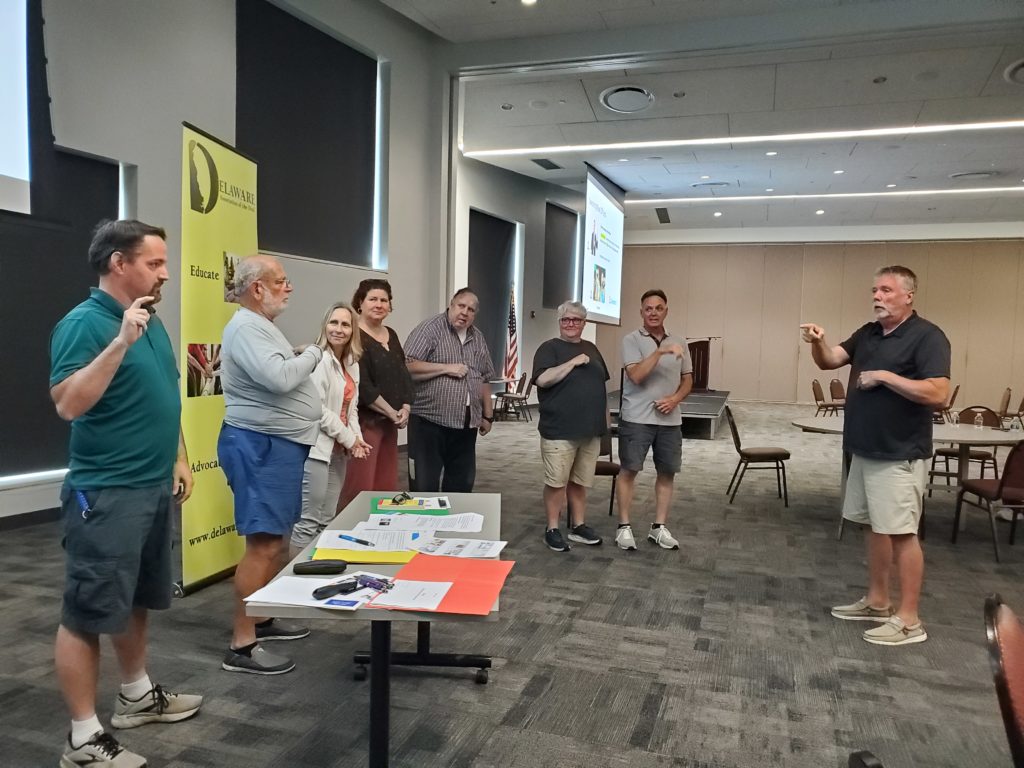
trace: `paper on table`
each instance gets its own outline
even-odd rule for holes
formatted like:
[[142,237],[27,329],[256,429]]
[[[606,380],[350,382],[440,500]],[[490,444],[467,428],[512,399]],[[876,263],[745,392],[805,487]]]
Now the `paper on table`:
[[419,552],[430,555],[472,558],[490,558],[498,556],[508,542],[502,541],[495,541],[457,538],[447,539],[430,538],[422,539],[413,545]]
[[483,515],[476,513],[462,513],[443,516],[427,516],[412,514],[397,513],[389,515],[372,515],[370,520],[356,527],[362,531],[368,531],[380,529],[386,529],[394,531],[443,531],[478,532],[482,531]]
[[245,598],[245,602],[256,602],[297,606],[304,606],[353,611],[367,603],[377,592],[371,589],[364,589],[345,595],[338,595],[326,600],[317,600],[312,597],[312,592],[317,588],[361,575],[377,575],[359,571],[342,577],[320,578],[289,576],[283,576]]
[[[316,544],[316,548],[377,551],[388,550],[406,550],[412,547],[417,540],[423,538],[423,534],[419,532],[405,531],[386,529],[332,530],[328,529],[322,532]],[[343,535],[371,542],[370,547],[342,538]]]
[[437,608],[436,612],[478,615],[489,614],[515,561],[486,560],[418,555],[394,576],[398,580],[452,582],[452,586]]
[[370,607],[414,610],[435,611],[442,600],[452,586],[452,582],[444,582],[395,580],[392,589],[377,595],[370,603]]

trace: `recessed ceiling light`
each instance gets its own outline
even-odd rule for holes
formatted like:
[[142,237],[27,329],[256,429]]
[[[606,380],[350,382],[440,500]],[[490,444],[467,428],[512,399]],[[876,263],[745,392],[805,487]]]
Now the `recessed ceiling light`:
[[840,169],[839,169],[832,172],[836,175],[840,175],[844,173],[844,170]]
[[976,180],[985,179],[997,175],[997,172],[984,171],[970,171],[966,172],[959,172],[948,175],[948,178],[956,180]]
[[769,151],[765,152],[765,155],[770,157],[779,155],[777,151]]
[[699,177],[703,180],[711,179],[710,178],[710,176],[708,175],[702,175]]
[[720,217],[723,215],[721,211],[715,211],[713,214],[714,217]]
[[819,209],[815,211],[816,216],[817,215],[822,215],[826,212],[822,209]]
[[768,192],[774,192],[774,188],[766,188],[765,191]]
[[630,160],[627,158],[619,158],[618,162],[627,162]]
[[886,185],[886,188],[896,188],[897,185],[893,183],[891,183]]
[[521,0],[522,4],[526,6],[532,6],[536,4],[537,0]]

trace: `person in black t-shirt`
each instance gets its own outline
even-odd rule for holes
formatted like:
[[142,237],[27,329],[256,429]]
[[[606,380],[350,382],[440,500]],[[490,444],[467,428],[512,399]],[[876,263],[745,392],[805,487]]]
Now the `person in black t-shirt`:
[[[867,595],[854,603],[832,607],[831,615],[839,619],[884,622],[862,634],[872,644],[892,646],[924,642],[928,637],[917,613],[923,577],[923,554],[917,537],[927,476],[927,460],[932,454],[932,411],[946,403],[949,391],[950,345],[943,331],[912,310],[917,281],[915,273],[904,266],[889,266],[876,271],[872,290],[875,321],[864,325],[838,346],[827,345],[823,328],[811,323],[801,325],[803,341],[810,343],[812,356],[819,368],[827,370],[852,365],[845,409],[843,448],[852,457],[843,506],[843,518],[866,525],[869,583]],[[894,559],[899,576],[901,601],[895,610],[889,599],[890,569]]]
[[568,537],[571,541],[591,545],[601,545],[602,538],[585,523],[586,489],[592,485],[602,436],[607,433],[609,422],[605,384],[609,377],[605,362],[595,345],[581,338],[588,311],[578,302],[564,302],[558,309],[560,336],[542,343],[535,354],[532,377],[538,391],[541,449],[545,474],[544,500],[547,517],[545,544],[554,551],[568,551],[571,547],[563,538],[559,528],[560,511],[568,504],[571,520]]

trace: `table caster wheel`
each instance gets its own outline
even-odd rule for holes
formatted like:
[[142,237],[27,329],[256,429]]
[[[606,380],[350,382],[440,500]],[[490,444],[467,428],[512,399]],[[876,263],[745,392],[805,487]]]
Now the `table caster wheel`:
[[172,594],[174,598],[183,598],[185,594],[182,583],[178,582],[174,582],[172,586]]
[[488,669],[482,668],[476,671],[474,678],[475,683],[483,685],[488,683],[489,676]]
[[353,679],[356,681],[365,681],[368,676],[367,666],[359,665],[354,668],[353,673]]

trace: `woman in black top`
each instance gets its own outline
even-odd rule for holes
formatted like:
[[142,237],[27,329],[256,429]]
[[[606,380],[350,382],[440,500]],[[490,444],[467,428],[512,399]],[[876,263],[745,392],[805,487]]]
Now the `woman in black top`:
[[392,291],[388,281],[381,279],[362,280],[353,296],[352,306],[359,315],[359,330],[363,352],[359,362],[360,371],[358,416],[364,439],[373,449],[365,459],[349,464],[337,509],[341,510],[360,492],[365,490],[398,491],[397,431],[407,426],[414,395],[414,386],[405,362],[405,356],[397,334],[383,322],[391,312]]

